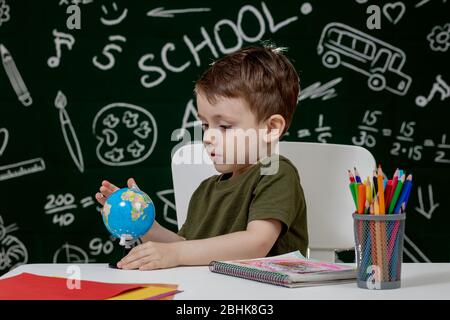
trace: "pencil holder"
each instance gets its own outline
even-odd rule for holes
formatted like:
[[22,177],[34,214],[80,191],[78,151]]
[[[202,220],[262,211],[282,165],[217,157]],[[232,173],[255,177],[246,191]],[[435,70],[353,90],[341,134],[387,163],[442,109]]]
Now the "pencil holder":
[[401,284],[401,269],[403,253],[403,247],[405,223],[406,218],[405,213],[399,214],[389,214],[377,215],[361,214],[353,213],[354,222],[355,248],[357,267],[357,286],[361,288],[370,289],[392,289],[399,288]]

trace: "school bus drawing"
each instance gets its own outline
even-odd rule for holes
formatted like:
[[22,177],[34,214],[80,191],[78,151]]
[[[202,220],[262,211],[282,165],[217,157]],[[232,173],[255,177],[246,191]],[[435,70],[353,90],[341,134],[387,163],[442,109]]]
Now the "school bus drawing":
[[326,25],[323,30],[321,36],[318,46],[318,54],[322,56],[322,63],[329,68],[336,68],[341,65],[348,68],[365,75],[368,77],[367,83],[369,88],[375,91],[381,91],[385,89],[395,94],[402,96],[406,94],[411,84],[411,77],[402,72],[402,68],[406,60],[406,55],[402,50],[358,30],[341,23],[333,22]]

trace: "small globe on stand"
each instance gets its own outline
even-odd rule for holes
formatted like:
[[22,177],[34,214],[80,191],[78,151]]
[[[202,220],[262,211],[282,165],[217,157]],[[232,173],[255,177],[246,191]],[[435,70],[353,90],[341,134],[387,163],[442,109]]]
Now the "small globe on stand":
[[[123,188],[115,191],[107,198],[101,212],[102,213],[103,221],[108,231],[116,238],[120,239],[120,245],[124,246],[124,256],[128,253],[131,248],[130,244],[136,241],[150,230],[155,220],[155,208],[153,203],[149,196],[137,188]],[[116,264],[110,264],[110,267],[116,268]]]

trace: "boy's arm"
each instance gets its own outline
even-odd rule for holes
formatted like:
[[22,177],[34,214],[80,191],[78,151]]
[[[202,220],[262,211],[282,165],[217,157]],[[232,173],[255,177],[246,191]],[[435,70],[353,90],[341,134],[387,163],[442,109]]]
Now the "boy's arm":
[[178,259],[179,257],[178,265],[207,265],[213,260],[225,260],[248,259],[265,257],[270,251],[281,232],[282,226],[280,221],[273,219],[267,219],[263,220],[255,220],[250,222],[247,226],[247,230],[214,237],[206,239],[186,241],[175,243]]
[[207,265],[213,260],[226,260],[247,259],[265,257],[274,244],[281,232],[282,226],[280,221],[273,219],[266,219],[264,220],[255,220],[248,223],[247,230],[201,240],[193,240],[165,243],[149,241],[132,249],[129,254],[118,263],[118,268],[129,269],[136,269],[145,270],[167,268],[182,265]]
[[149,231],[143,236],[142,235],[141,239],[144,243],[149,241],[158,242],[168,243],[171,242],[184,241],[185,239],[177,234],[177,233],[171,231],[167,229],[162,226],[155,220],[153,225]]

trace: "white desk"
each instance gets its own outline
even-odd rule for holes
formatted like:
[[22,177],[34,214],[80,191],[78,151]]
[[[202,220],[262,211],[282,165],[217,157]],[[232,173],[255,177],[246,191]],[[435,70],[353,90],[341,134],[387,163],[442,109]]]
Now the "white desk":
[[[81,279],[115,283],[166,283],[177,284],[183,292],[175,295],[175,299],[224,300],[238,299],[273,300],[345,299],[450,299],[450,263],[404,263],[402,267],[402,287],[394,290],[370,290],[357,288],[356,283],[298,288],[286,288],[233,277],[210,272],[207,267],[181,267],[163,270],[145,271],[134,270],[130,271],[110,269],[106,264],[79,264],[81,272]],[[40,275],[70,277],[66,267],[74,264],[28,264],[19,267],[1,277],[5,278],[25,272]]]

